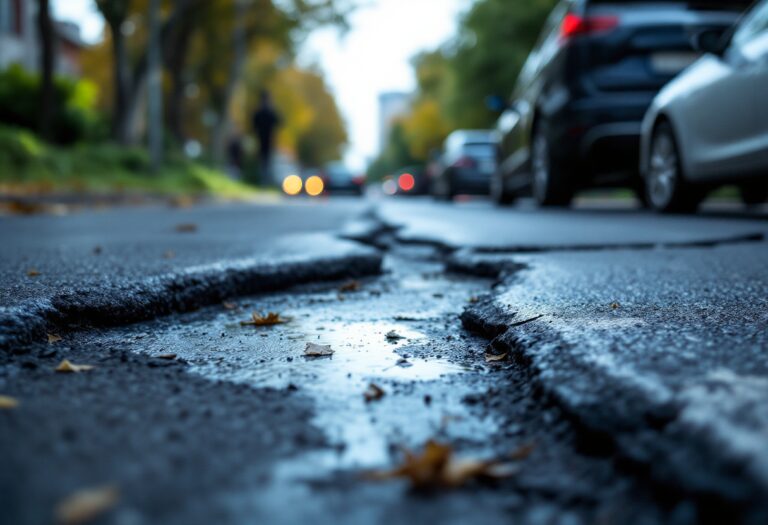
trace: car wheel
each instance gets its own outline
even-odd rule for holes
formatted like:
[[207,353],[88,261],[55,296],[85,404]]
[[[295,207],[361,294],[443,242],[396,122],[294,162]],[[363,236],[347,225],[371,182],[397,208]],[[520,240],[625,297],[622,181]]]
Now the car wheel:
[[702,199],[701,191],[690,184],[685,180],[682,171],[678,147],[671,126],[666,123],[661,123],[653,133],[648,164],[648,172],[646,176],[646,193],[651,207],[657,211],[664,213],[680,213],[695,212]]
[[573,190],[568,179],[568,175],[561,165],[553,157],[550,141],[547,135],[545,124],[538,124],[534,130],[531,159],[533,196],[540,206],[569,206],[573,198]]
[[515,195],[510,192],[506,189],[502,174],[498,168],[491,178],[490,187],[490,195],[493,202],[500,206],[507,206],[512,204],[515,200]]
[[755,181],[747,183],[740,186],[740,195],[743,203],[748,206],[757,206],[762,204],[768,202],[768,181]]

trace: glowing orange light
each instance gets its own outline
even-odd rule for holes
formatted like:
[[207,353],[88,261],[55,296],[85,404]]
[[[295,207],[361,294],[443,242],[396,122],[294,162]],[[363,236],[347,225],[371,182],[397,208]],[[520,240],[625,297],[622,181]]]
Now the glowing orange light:
[[282,187],[283,191],[288,195],[294,196],[300,193],[302,189],[303,183],[301,178],[297,175],[289,175],[283,180]]
[[415,179],[413,175],[409,173],[405,173],[400,175],[398,179],[398,184],[401,190],[408,192],[412,190],[415,186]]
[[323,193],[324,188],[324,184],[322,179],[318,176],[310,176],[305,183],[305,190],[307,194],[314,197],[319,195]]

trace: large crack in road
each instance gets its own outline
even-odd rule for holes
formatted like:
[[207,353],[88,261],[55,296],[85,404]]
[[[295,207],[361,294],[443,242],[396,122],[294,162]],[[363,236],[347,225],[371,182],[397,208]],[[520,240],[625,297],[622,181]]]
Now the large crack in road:
[[[527,367],[517,362],[485,363],[486,342],[463,331],[458,314],[493,284],[490,280],[444,271],[445,257],[433,248],[393,244],[386,234],[377,237],[378,246],[387,246],[384,275],[350,282],[303,284],[287,292],[247,297],[211,307],[119,328],[67,333],[59,344],[29,347],[25,354],[4,356],[2,384],[28,401],[23,415],[14,414],[0,433],[2,504],[7,523],[43,522],[57,502],[75,488],[112,484],[120,487],[123,501],[111,517],[113,523],[236,523],[259,521],[290,523],[333,516],[336,523],[387,522],[409,516],[410,522],[491,523],[512,519],[520,523],[665,522],[692,513],[684,499],[656,494],[640,474],[623,470],[604,443],[585,438],[539,390]],[[451,444],[459,454],[483,458],[501,457],[525,445],[534,446],[519,474],[492,487],[473,485],[460,490],[427,494],[411,493],[405,481],[373,482],[364,476],[370,470],[390,467],[401,460],[400,447],[419,448],[430,438]],[[292,319],[286,325],[258,328],[239,324],[254,311],[276,311]],[[50,377],[52,368],[64,358],[98,367],[85,375]],[[309,360],[302,356],[306,342],[329,344],[336,351],[331,359]],[[362,393],[372,381],[387,393],[379,402],[366,403]],[[157,357],[172,352],[174,361]],[[386,337],[393,330],[403,339]]]

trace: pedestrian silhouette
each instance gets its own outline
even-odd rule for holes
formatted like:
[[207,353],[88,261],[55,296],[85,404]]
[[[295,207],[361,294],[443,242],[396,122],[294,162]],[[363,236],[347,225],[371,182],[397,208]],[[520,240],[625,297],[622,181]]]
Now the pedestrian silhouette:
[[260,94],[260,103],[258,108],[253,115],[253,125],[259,144],[259,160],[260,178],[262,182],[272,182],[271,164],[275,131],[279,126],[281,122],[280,116],[273,105],[270,94],[267,90],[263,90]]

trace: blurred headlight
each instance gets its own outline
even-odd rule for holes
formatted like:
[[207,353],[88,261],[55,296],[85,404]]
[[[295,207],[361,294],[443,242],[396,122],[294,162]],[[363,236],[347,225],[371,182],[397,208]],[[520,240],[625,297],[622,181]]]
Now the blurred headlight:
[[319,195],[323,193],[324,188],[324,184],[322,179],[318,176],[312,176],[307,179],[305,186],[305,190],[307,194],[314,197]]
[[289,175],[283,180],[282,187],[283,191],[287,194],[292,196],[297,195],[301,192],[303,184],[302,179],[297,175]]

